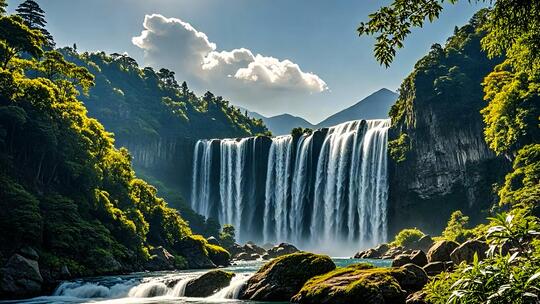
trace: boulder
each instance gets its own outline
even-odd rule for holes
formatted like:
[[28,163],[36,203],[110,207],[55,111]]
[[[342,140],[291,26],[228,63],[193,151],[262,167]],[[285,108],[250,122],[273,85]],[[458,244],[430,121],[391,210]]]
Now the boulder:
[[230,247],[226,248],[229,253],[234,257],[243,252],[243,247],[236,243]]
[[422,237],[416,242],[415,243],[416,248],[412,248],[414,249],[421,250],[427,253],[434,243],[434,242],[431,236],[429,235],[425,235]]
[[37,296],[42,290],[43,279],[40,273],[38,262],[35,260],[29,259],[19,254],[15,254],[9,258],[9,259],[5,266],[0,271],[0,295],[11,298]]
[[373,259],[379,259],[383,257],[390,248],[388,244],[381,244],[375,248],[370,249],[363,251],[358,252],[354,257],[354,258]]
[[160,246],[149,250],[150,258],[145,264],[145,270],[154,271],[167,270],[171,270],[175,269],[174,263],[175,259],[173,255],[172,255],[164,248]]
[[490,248],[486,243],[479,240],[469,240],[462,244],[451,252],[450,257],[454,264],[460,264],[461,262],[472,263],[475,255],[476,253],[480,261],[486,258],[486,251]]
[[266,253],[266,251],[265,249],[254,244],[255,243],[247,242],[243,247],[243,251],[249,254],[253,254],[262,255]]
[[453,263],[449,262],[433,262],[429,263],[423,267],[424,271],[430,276],[434,276],[439,274],[444,271],[451,270],[453,267]]
[[361,263],[337,269],[331,272],[310,279],[302,288],[291,300],[292,303],[305,304],[349,304],[353,303],[372,304],[383,304],[388,303],[397,304],[401,304],[405,303],[406,293],[401,287],[396,277],[402,278],[407,275],[407,269],[393,268],[374,268],[370,265]]
[[32,260],[37,261],[39,260],[39,256],[35,249],[31,248],[33,247],[24,247],[19,250],[19,254],[26,258]]
[[175,243],[174,250],[185,258],[188,264],[188,268],[193,269],[204,269],[215,268],[216,266],[208,256],[206,251],[205,244],[199,240],[193,237],[186,237]]
[[392,262],[392,267],[400,267],[407,264],[412,263],[411,256],[408,254],[401,254],[397,256],[396,256]]
[[442,262],[451,261],[450,255],[454,249],[456,249],[459,245],[458,243],[451,241],[442,240],[444,241],[439,241],[434,244],[429,250],[427,256],[428,258],[428,262]]
[[212,236],[207,238],[207,242],[210,244],[218,246],[221,246],[221,243],[214,237]]
[[395,257],[393,261],[392,262],[392,267],[400,267],[406,264],[412,263],[421,267],[425,266],[427,263],[427,258],[424,252],[420,250],[416,250],[410,253],[401,254]]
[[425,266],[428,262],[428,260],[426,254],[421,250],[415,250],[410,254],[410,258],[412,263],[421,267]]
[[269,262],[259,269],[247,282],[245,286],[240,293],[240,299],[244,299],[260,301],[289,301],[292,296],[295,295],[310,278],[326,273],[335,269],[335,265],[330,257],[326,256],[303,252],[299,252],[279,257]]
[[240,261],[252,261],[257,260],[262,257],[255,253],[251,254],[244,252],[243,252],[239,254],[235,257],[235,260]]
[[388,250],[381,258],[382,259],[393,259],[399,255],[402,254],[406,253],[404,248],[400,246],[398,247],[393,247]]
[[270,258],[274,258],[294,253],[299,252],[299,249],[292,245],[287,243],[282,243],[276,246],[275,246],[267,252],[269,254]]
[[184,295],[188,297],[206,297],[210,296],[214,294],[220,290],[230,285],[231,280],[235,275],[232,273],[220,270],[214,270],[208,272],[197,278],[189,281],[186,286]]
[[401,277],[397,277],[401,287],[407,291],[412,292],[420,290],[427,284],[428,280],[428,276],[424,270],[420,266],[411,263],[400,267],[408,271]]
[[230,253],[220,246],[208,244],[206,247],[207,253],[208,251],[208,256],[213,263],[218,266],[222,266],[226,267],[230,265],[231,260],[231,256]]
[[260,257],[264,260],[270,260],[271,258],[269,254],[267,253],[266,253]]
[[379,259],[383,257],[390,248],[391,247],[387,245],[389,244],[380,244],[379,246],[363,251],[361,251],[354,255],[355,260],[356,259]]

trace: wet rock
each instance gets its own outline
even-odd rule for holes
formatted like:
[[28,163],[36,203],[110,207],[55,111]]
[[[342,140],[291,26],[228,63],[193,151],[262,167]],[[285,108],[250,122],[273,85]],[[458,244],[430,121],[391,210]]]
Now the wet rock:
[[208,256],[204,243],[197,239],[192,237],[185,237],[185,238],[175,243],[174,250],[185,258],[188,264],[188,267],[192,269],[202,269],[215,268],[216,266]]
[[479,240],[469,240],[462,244],[451,252],[450,257],[454,264],[460,264],[461,262],[472,263],[474,258],[475,253],[478,257],[480,261],[486,258],[486,251],[490,248],[486,243]]
[[231,280],[235,275],[232,273],[220,270],[214,270],[209,272],[208,272],[199,277],[188,282],[186,286],[185,292],[185,296],[190,297],[207,297],[212,295],[216,293],[220,290],[230,285]]
[[380,244],[380,245],[374,248],[363,251],[358,252],[354,257],[354,258],[375,259],[379,259],[383,257],[387,252],[390,248],[388,244]]
[[342,268],[339,268],[333,271],[310,279],[302,288],[291,300],[292,303],[305,304],[349,304],[353,303],[372,304],[384,304],[386,303],[399,304],[405,303],[406,293],[400,286],[399,279],[404,279],[405,276],[412,276],[415,274],[409,273],[406,269],[394,268],[374,268],[370,265],[361,263]]
[[282,243],[276,246],[275,246],[267,252],[269,254],[270,258],[275,258],[281,256],[299,252],[299,249],[292,245],[287,243]]
[[260,256],[256,254],[251,254],[244,252],[243,252],[239,254],[235,257],[235,260],[242,261],[251,261],[256,260],[260,258]]
[[19,297],[29,297],[37,295],[41,292],[42,288],[43,279],[40,273],[38,262],[35,260],[29,259],[19,254],[14,254],[0,271],[0,294],[10,298]]
[[266,251],[264,248],[260,247],[250,241],[243,246],[243,250],[245,253],[252,254],[262,255],[266,253]]
[[175,269],[174,262],[175,258],[164,248],[160,246],[149,250],[150,258],[145,264],[145,269],[152,271],[167,270],[171,270]]
[[246,285],[240,293],[240,298],[245,299],[261,301],[289,301],[291,297],[297,293],[307,281],[311,278],[328,272],[334,270],[336,266],[328,256],[318,255],[310,253],[300,252],[277,258],[267,263],[249,279]]
[[450,255],[454,249],[456,249],[459,245],[458,243],[451,241],[442,240],[444,241],[439,241],[434,244],[429,250],[427,256],[428,258],[428,262],[442,262],[451,261]]
[[226,248],[229,253],[234,257],[243,252],[243,247],[238,244],[235,243],[234,245],[228,248]]

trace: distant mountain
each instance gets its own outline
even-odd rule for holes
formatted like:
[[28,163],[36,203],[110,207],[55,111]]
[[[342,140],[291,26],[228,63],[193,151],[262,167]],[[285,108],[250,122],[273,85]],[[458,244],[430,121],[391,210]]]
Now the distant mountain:
[[247,116],[258,119],[262,119],[267,128],[275,135],[283,135],[290,134],[292,129],[297,127],[317,129],[316,128],[330,127],[348,121],[362,119],[380,119],[389,118],[388,114],[392,105],[397,101],[398,94],[388,89],[384,88],[377,91],[353,105],[331,116],[315,126],[306,120],[300,117],[287,114],[283,114],[271,117],[267,117],[256,112],[252,112],[244,108],[240,108],[242,112],[247,111]]
[[301,117],[295,116],[288,114],[284,114],[266,118],[262,118],[267,128],[275,135],[283,135],[290,134],[292,129],[297,127],[308,128],[314,128],[315,126]]
[[397,101],[398,94],[390,90],[383,88],[370,95],[352,106],[337,113],[320,122],[316,127],[318,128],[325,127],[329,127],[348,121],[362,119],[381,119],[389,117],[388,113],[391,107]]
[[270,117],[267,117],[259,113],[250,111],[244,108],[239,107],[242,112],[247,111],[247,116],[257,119],[262,119],[268,130],[270,130],[274,136],[285,135],[290,134],[292,129],[297,127],[308,128],[315,128],[315,126],[306,120],[300,117],[287,114],[283,114]]

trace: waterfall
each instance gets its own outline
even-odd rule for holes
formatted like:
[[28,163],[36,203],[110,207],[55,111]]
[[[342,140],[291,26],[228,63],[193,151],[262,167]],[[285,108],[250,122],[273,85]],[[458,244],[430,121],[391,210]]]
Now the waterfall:
[[387,230],[387,198],[388,194],[387,167],[387,136],[390,120],[361,120],[344,123],[327,129],[321,129],[298,137],[282,136],[273,138],[257,137],[239,139],[203,140],[197,142],[194,153],[192,207],[204,216],[217,218],[221,224],[234,224],[239,241],[278,242],[291,242],[298,245],[326,244],[330,246],[351,243],[357,246],[370,246],[386,240]]

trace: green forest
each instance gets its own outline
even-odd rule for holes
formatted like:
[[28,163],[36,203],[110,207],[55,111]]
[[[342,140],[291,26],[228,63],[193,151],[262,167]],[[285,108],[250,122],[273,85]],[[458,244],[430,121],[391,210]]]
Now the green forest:
[[[427,102],[445,103],[450,108],[453,104],[466,102],[465,94],[480,94],[475,88],[480,83],[485,104],[480,110],[483,119],[485,140],[494,152],[512,161],[513,165],[502,184],[497,187],[499,202],[491,207],[491,215],[484,224],[472,227],[467,216],[458,211],[453,214],[441,236],[441,240],[462,242],[475,239],[485,240],[490,247],[485,256],[475,255],[474,260],[459,265],[452,271],[446,271],[435,277],[412,299],[410,303],[539,303],[540,255],[540,205],[540,56],[538,52],[540,39],[540,5],[534,1],[493,0],[493,7],[479,11],[468,26],[456,30],[455,34],[444,47],[434,45],[430,53],[416,64],[414,72],[402,83],[399,101],[392,107],[391,114],[393,125],[400,122],[413,123],[412,110],[416,105],[412,103],[419,95]],[[436,20],[443,9],[444,1],[396,1],[370,15],[369,21],[361,24],[358,30],[361,35],[376,35],[374,55],[381,64],[389,66],[413,27],[421,27],[427,22]],[[403,161],[414,146],[409,140],[407,133],[402,133],[389,145],[391,155],[398,161]],[[403,230],[394,241],[400,244],[417,240],[424,234],[420,231]],[[455,92],[449,100],[442,100],[436,97],[443,91]],[[457,117],[468,113],[463,112],[449,117]]]
[[[144,67],[126,53],[80,52],[76,44],[58,47],[47,27],[46,13],[35,0],[25,0],[8,14],[8,0],[0,0],[0,300],[39,297],[38,301],[66,303],[136,298],[137,303],[208,303],[200,298],[212,297],[211,301],[268,302],[311,304],[540,304],[540,1],[507,0],[469,1],[483,6],[466,25],[456,28],[444,44],[434,44],[401,82],[397,99],[384,122],[388,128],[369,133],[371,126],[364,119],[345,135],[355,134],[331,147],[343,127],[318,129],[294,128],[288,136],[273,137],[261,119],[252,118],[228,99],[208,91],[199,95],[170,68]],[[394,0],[369,15],[357,28],[358,36],[374,38],[373,57],[384,68],[399,64],[399,52],[413,33],[436,21],[456,0]],[[376,220],[378,207],[388,209],[380,216],[389,221],[377,227],[386,234],[369,248],[352,237],[357,222]],[[320,226],[329,226],[332,215],[338,218],[337,227],[352,236],[344,241],[336,232],[334,244],[302,242]],[[264,234],[265,244],[241,240],[237,224],[212,217],[211,210],[220,216],[234,214],[229,219]],[[376,205],[383,194],[391,197],[383,203],[401,202],[399,206],[354,205],[347,191],[363,193],[373,192]],[[361,250],[352,257],[331,257],[301,250],[337,245]],[[202,173],[195,171],[193,149],[198,141],[206,142]],[[299,245],[278,238],[265,242],[271,230],[267,225],[284,234],[296,232]],[[207,178],[198,201],[189,201],[194,179]],[[388,189],[369,179],[368,172],[353,181],[353,175],[365,169],[384,180]],[[371,152],[369,139],[385,139],[376,161]],[[343,178],[327,175],[325,164],[339,163],[335,174]],[[457,178],[465,181],[436,192],[447,185],[439,180]],[[415,176],[430,177],[434,185],[416,184]],[[315,203],[320,200],[323,220],[316,222]],[[365,157],[382,168],[351,161]],[[429,159],[448,162],[436,168],[428,167]],[[209,215],[195,212],[197,204],[204,204]],[[471,141],[437,141],[438,137],[452,139],[463,137]],[[446,158],[453,150],[458,155],[454,165]],[[296,222],[295,218],[312,218],[314,222]],[[349,150],[345,149],[350,141],[360,145]],[[362,164],[345,175],[351,164]],[[459,172],[440,172],[454,166]],[[368,219],[359,217],[365,206]],[[336,205],[328,203],[335,192]],[[273,185],[280,192],[272,198]],[[357,233],[377,234],[369,229]],[[216,197],[220,204],[209,206]],[[262,195],[264,205],[256,205]],[[243,199],[254,206],[241,205]]]
[[[175,256],[175,268],[193,267],[189,257],[182,253],[186,246],[222,265],[228,263],[228,253],[220,247],[208,244],[204,238],[192,234],[190,227],[177,210],[170,208],[164,200],[158,196],[155,188],[137,177],[131,165],[131,156],[125,148],[115,149],[113,134],[107,131],[100,122],[90,117],[83,101],[93,98],[94,94],[112,94],[101,98],[121,98],[112,87],[108,93],[98,66],[90,63],[90,58],[118,72],[130,69],[135,81],[154,81],[151,90],[163,96],[155,111],[184,120],[197,119],[197,114],[212,111],[221,113],[220,119],[250,135],[255,130],[265,131],[258,121],[251,120],[210,93],[200,100],[184,87],[183,92],[170,72],[162,71],[159,75],[150,70],[135,69],[134,65],[124,66],[104,54],[80,55],[68,50],[52,50],[52,39],[42,27],[44,20],[33,21],[38,12],[36,7],[29,15],[5,15],[5,9],[0,18],[0,83],[0,159],[1,163],[0,216],[1,238],[0,263],[4,264],[13,253],[28,245],[39,252],[41,272],[49,282],[62,277],[61,269],[67,267],[71,275],[76,277],[143,270],[154,257],[154,248],[162,246]],[[78,65],[68,60],[83,60],[94,67],[92,74],[83,64]],[[102,92],[92,91],[97,82],[102,88]],[[134,122],[133,127],[147,128]]]

